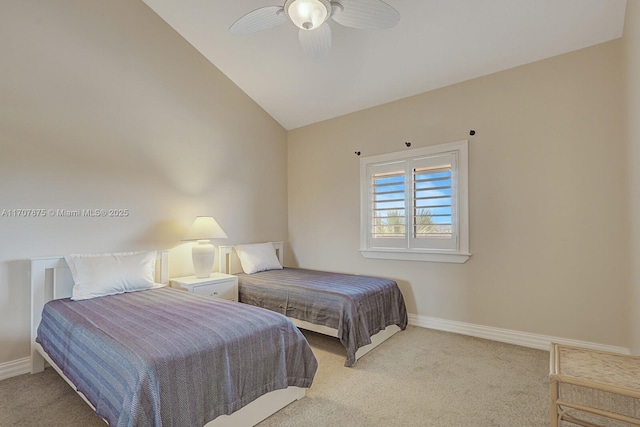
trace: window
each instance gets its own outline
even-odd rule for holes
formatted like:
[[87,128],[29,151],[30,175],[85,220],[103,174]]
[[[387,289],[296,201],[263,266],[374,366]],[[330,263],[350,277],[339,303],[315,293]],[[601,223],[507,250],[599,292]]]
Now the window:
[[396,259],[464,263],[469,257],[468,218],[468,154],[467,141],[456,142],[393,153],[361,158],[361,253],[368,258]]

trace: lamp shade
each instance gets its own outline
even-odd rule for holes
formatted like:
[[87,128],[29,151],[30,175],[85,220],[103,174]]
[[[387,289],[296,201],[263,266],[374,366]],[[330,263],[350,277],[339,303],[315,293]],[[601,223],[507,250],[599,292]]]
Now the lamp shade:
[[197,240],[198,244],[194,245],[192,249],[192,258],[195,275],[199,278],[209,278],[213,267],[215,254],[215,249],[208,239],[213,239],[228,238],[226,234],[218,224],[213,217],[198,216],[189,228],[183,240],[188,241]]
[[194,221],[187,231],[187,232],[182,240],[186,241],[199,240],[204,240],[225,238],[229,238],[212,216],[198,216]]

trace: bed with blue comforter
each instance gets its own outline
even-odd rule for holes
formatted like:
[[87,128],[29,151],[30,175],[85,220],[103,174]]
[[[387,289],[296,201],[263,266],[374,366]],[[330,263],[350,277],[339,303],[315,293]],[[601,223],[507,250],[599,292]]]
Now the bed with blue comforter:
[[356,353],[358,349],[371,343],[371,337],[391,325],[396,325],[403,330],[407,327],[408,318],[405,303],[401,292],[395,281],[383,278],[294,268],[284,268],[249,274],[239,274],[239,300],[244,303],[268,309],[293,318],[338,330],[338,338],[347,351],[345,366],[353,366],[356,362]]
[[96,413],[112,426],[201,426],[223,414],[231,414],[266,393],[291,386],[310,387],[317,369],[317,362],[305,338],[285,316],[259,308],[223,300],[218,300],[170,288],[162,288],[76,301],[65,299],[50,301],[45,305],[36,340],[56,364],[96,409]]

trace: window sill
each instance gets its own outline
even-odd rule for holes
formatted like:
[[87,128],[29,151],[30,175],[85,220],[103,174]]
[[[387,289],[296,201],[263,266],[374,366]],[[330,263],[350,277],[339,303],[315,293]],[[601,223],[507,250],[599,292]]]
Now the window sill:
[[432,262],[455,263],[461,264],[466,262],[471,256],[471,254],[465,253],[454,253],[432,252],[405,250],[377,249],[361,249],[360,252],[364,258],[378,259],[401,260],[413,261]]

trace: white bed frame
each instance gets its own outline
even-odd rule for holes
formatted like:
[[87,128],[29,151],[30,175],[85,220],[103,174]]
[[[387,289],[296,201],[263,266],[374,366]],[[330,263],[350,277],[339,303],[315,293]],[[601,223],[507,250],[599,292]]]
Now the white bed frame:
[[[234,250],[234,246],[219,246],[219,272],[229,274],[235,274],[243,271],[237,254]],[[402,330],[396,325],[391,325],[371,337],[372,343],[358,349],[356,353],[356,361],[396,333]],[[289,317],[298,328],[308,330],[338,338],[338,330],[327,326],[314,324],[309,322]],[[281,265],[283,265],[283,255],[284,247],[283,242],[272,242],[275,251]]]
[[[31,258],[31,374],[43,371],[45,367],[45,361],[55,369],[58,373],[95,412],[94,407],[82,393],[76,390],[76,386],[66,377],[62,371],[45,352],[39,343],[35,341],[44,306],[48,301],[70,297],[73,286],[73,281],[68,265],[63,257]],[[208,423],[204,427],[220,427],[253,426],[294,401],[304,398],[306,389],[298,387],[289,387],[285,389],[273,391],[260,397],[246,406],[230,415],[222,415]],[[156,283],[168,284],[168,251],[158,251],[158,257],[156,263]]]

